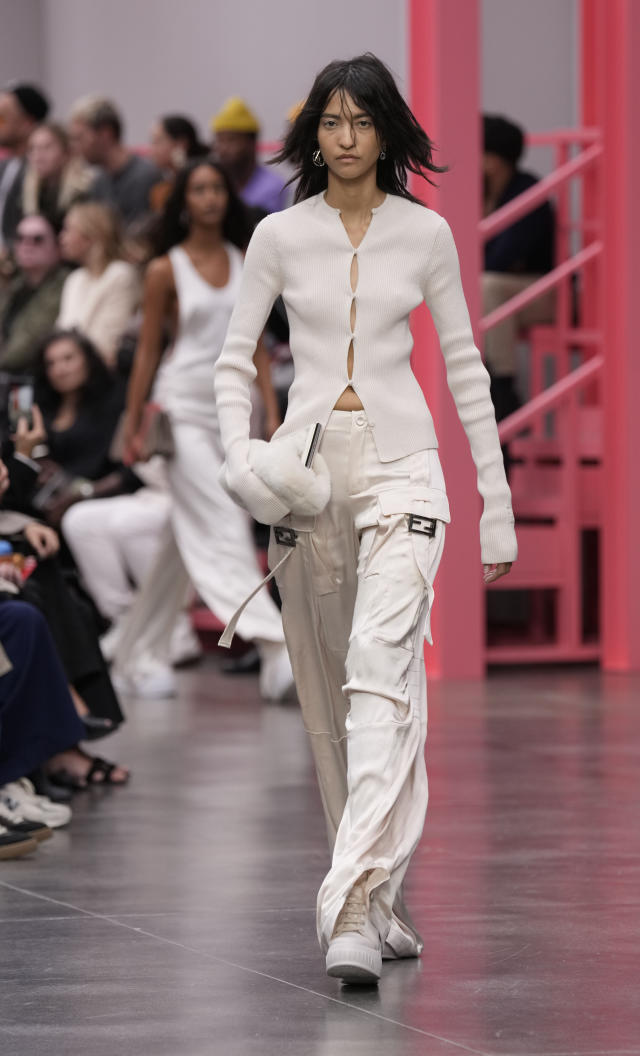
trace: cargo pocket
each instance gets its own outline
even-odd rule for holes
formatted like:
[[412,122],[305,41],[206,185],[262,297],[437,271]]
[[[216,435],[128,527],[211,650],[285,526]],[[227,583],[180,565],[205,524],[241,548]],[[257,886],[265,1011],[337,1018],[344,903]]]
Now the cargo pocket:
[[435,593],[433,583],[442,553],[444,542],[445,525],[450,522],[450,511],[446,493],[440,489],[432,488],[413,487],[409,489],[394,489],[381,492],[378,496],[381,519],[402,514],[410,540],[415,564],[421,576],[427,597],[427,609],[425,635],[428,642],[432,645],[431,626],[431,611]]

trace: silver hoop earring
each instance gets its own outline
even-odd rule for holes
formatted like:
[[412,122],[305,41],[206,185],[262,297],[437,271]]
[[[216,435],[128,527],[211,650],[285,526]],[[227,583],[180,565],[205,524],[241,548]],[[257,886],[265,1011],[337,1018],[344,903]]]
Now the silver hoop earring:
[[320,149],[317,149],[312,155],[313,164],[317,167],[324,167],[326,163],[321,153]]
[[382,161],[386,159],[386,154],[385,150],[381,150],[380,154],[379,155],[379,160],[383,160]]

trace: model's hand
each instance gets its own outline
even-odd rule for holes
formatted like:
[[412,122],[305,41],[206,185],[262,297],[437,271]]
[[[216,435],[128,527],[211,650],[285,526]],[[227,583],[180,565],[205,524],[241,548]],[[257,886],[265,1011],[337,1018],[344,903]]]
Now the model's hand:
[[6,492],[8,488],[10,483],[8,470],[5,464],[0,459],[0,497]]
[[137,462],[142,461],[142,439],[139,434],[140,425],[139,418],[135,417],[130,413],[127,413],[123,427],[123,462],[126,466],[130,466]]
[[38,406],[34,404],[32,408],[32,425],[30,429],[26,416],[21,416],[18,422],[16,432],[12,438],[14,443],[15,452],[24,456],[30,458],[35,447],[46,441],[47,436],[42,415]]
[[512,566],[512,562],[503,562],[505,563],[489,564],[483,564],[483,577],[485,583],[490,583],[509,573]]
[[38,556],[43,559],[53,556],[59,551],[59,539],[57,533],[52,529],[47,526],[35,522],[27,525],[24,530],[24,535],[31,546]]

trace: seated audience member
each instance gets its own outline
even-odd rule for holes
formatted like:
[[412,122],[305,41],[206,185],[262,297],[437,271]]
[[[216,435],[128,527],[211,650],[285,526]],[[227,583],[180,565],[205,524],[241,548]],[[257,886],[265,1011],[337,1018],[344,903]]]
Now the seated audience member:
[[57,331],[46,340],[39,354],[35,372],[35,402],[42,413],[49,459],[39,481],[40,490],[33,499],[37,509],[41,509],[52,526],[57,526],[66,510],[74,503],[90,498],[108,497],[137,490],[141,483],[133,471],[113,461],[110,454],[113,437],[124,405],[124,387],[122,381],[108,371],[90,340],[77,331]]
[[19,857],[36,849],[39,841],[51,835],[51,830],[67,823],[71,818],[71,810],[37,794],[27,775],[41,768],[59,753],[75,751],[79,739],[84,736],[83,727],[74,707],[57,653],[43,617],[30,605],[12,597],[11,590],[18,589],[19,578],[14,565],[0,564],[0,860]]
[[105,736],[114,731],[123,721],[123,716],[99,647],[91,610],[73,590],[72,585],[63,574],[57,559],[59,543],[56,533],[26,516],[3,509],[0,513],[0,539],[11,547],[11,565],[4,556],[0,558],[0,569],[21,569],[28,558],[36,563],[25,580],[19,583],[21,599],[40,611],[46,622],[64,670],[70,696],[82,725],[82,739],[93,739]]
[[39,123],[46,119],[49,109],[49,103],[41,91],[33,85],[24,83],[12,83],[0,91],[0,146],[7,154],[0,162],[0,251],[12,243],[22,212],[22,190],[28,141],[30,136]]
[[[483,314],[487,314],[526,288],[554,267],[555,221],[553,208],[548,200],[485,243],[482,283],[483,299]],[[538,182],[538,177],[517,167],[525,145],[523,133],[519,127],[501,116],[484,115],[483,191],[483,215],[487,216]],[[515,384],[516,370],[515,345],[519,329],[533,324],[550,322],[554,319],[555,295],[551,290],[485,333],[484,356],[491,378],[491,392],[498,420],[513,412],[521,403]]]
[[41,215],[28,215],[19,222],[13,246],[18,272],[5,290],[0,292],[0,370],[20,374],[29,373],[34,365],[39,345],[52,328],[59,313],[63,285],[70,271],[61,261],[56,231],[48,218]]
[[99,173],[80,158],[71,156],[67,132],[60,124],[44,123],[33,131],[29,139],[27,161],[22,190],[22,210],[24,214],[43,213],[61,226],[65,214],[75,202],[96,197],[93,190]]
[[69,133],[74,148],[89,164],[99,166],[102,172],[97,184],[97,193],[113,203],[126,225],[149,213],[151,209],[150,194],[152,187],[163,178],[159,170],[151,161],[129,152],[122,143],[123,123],[119,112],[111,101],[92,95],[78,101],[72,110],[69,127]]
[[244,101],[238,98],[230,98],[211,122],[211,128],[214,133],[214,153],[228,171],[236,190],[247,206],[260,210],[263,214],[282,210],[286,205],[286,193],[284,182],[273,169],[259,165],[257,159],[257,144],[260,127],[257,119]]
[[189,118],[182,115],[169,114],[159,118],[152,126],[150,138],[151,156],[154,162],[163,175],[163,181],[152,188],[151,201],[154,212],[161,212],[171,190],[177,173],[188,160],[205,155],[209,152],[207,146],[201,142],[196,128]]
[[[122,630],[123,621],[133,602],[135,593],[150,571],[162,544],[163,534],[170,520],[171,501],[162,458],[135,467],[146,485],[133,494],[82,502],[71,507],[63,517],[61,528],[85,586],[103,617],[110,621],[111,627],[101,641],[102,653],[109,662],[114,657]],[[178,617],[172,637],[169,660],[174,665],[186,664],[200,657],[202,650],[187,612],[183,611]]]
[[78,328],[93,341],[109,368],[115,366],[117,346],[139,302],[141,288],[138,272],[132,264],[122,259],[123,249],[117,219],[110,207],[102,203],[95,202],[73,205],[65,219],[61,239],[63,259],[80,265],[68,278],[64,285],[57,325],[61,328]]

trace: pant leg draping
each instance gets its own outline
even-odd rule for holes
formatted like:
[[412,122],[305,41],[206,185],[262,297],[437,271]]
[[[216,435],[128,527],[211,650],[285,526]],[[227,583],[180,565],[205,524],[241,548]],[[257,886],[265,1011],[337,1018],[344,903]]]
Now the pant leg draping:
[[[248,515],[235,504],[219,483],[219,474],[224,458],[217,431],[177,422],[174,426],[175,455],[169,464],[169,480],[173,498],[172,523],[177,545],[188,573],[198,593],[207,606],[226,624],[237,607],[238,597],[247,597],[263,578],[257,559]],[[280,611],[264,588],[252,600],[240,618],[237,631],[245,640],[284,641]]]
[[[287,518],[286,523],[298,532],[296,552],[278,574],[285,630],[305,725],[310,737],[333,855],[332,866],[318,894],[317,919],[319,941],[325,951],[347,893],[364,871],[375,871],[374,913],[383,939],[395,914],[420,950],[421,944],[404,906],[401,883],[422,830],[428,797],[424,750],[426,731],[426,684],[422,651],[425,626],[433,596],[433,582],[444,544],[444,524],[439,521],[434,538],[409,532],[406,513],[383,515],[377,498],[381,490],[404,489],[410,503],[414,488],[445,488],[435,450],[380,464],[364,413],[334,412],[322,440],[322,451],[331,471],[332,493],[329,505],[310,527],[303,519]],[[282,550],[271,533],[270,564],[274,565]]]
[[164,527],[170,518],[171,500],[168,493],[148,488],[143,488],[133,494],[88,501],[71,506],[63,518],[62,529],[80,571],[83,581],[101,613],[112,621],[119,619],[129,608],[134,598],[135,586],[147,577],[159,548]]
[[[218,480],[223,457],[217,430],[174,420],[173,427],[175,454],[168,464],[168,476],[172,502],[170,523],[165,532],[156,560],[124,622],[122,641],[118,646],[115,661],[117,670],[125,672],[146,656],[163,659],[168,656],[171,634],[190,580],[205,604],[225,623],[229,620],[237,606],[238,598],[249,595],[262,579],[248,517],[224,491]],[[238,632],[244,640],[284,643],[281,615],[267,590],[263,589],[252,600],[238,622]]]

